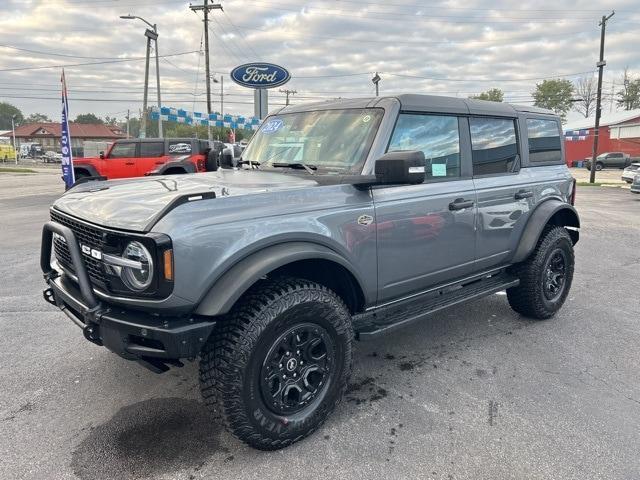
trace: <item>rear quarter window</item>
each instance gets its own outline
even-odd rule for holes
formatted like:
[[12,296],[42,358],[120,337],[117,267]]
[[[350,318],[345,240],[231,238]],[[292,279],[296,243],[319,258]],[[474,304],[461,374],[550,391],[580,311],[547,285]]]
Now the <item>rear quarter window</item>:
[[530,119],[526,120],[529,149],[529,161],[532,163],[562,163],[561,139],[557,121],[550,119]]
[[192,146],[190,142],[180,141],[168,141],[168,155],[183,155],[187,154],[187,155],[192,153]]

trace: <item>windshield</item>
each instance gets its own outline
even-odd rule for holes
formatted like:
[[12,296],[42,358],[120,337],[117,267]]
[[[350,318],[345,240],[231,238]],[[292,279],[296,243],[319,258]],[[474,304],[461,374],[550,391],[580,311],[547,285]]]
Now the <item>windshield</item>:
[[328,173],[359,173],[368,153],[383,114],[383,109],[344,109],[290,113],[268,117],[255,135],[242,155],[242,159],[247,162],[260,162],[261,168],[279,166],[283,164],[304,164]]

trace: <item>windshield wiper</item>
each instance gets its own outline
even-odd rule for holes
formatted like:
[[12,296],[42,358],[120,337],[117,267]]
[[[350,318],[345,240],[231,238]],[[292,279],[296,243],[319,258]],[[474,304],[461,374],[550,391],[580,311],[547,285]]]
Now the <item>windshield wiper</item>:
[[311,174],[315,174],[314,170],[317,170],[318,167],[314,165],[297,162],[293,163],[273,163],[272,166],[275,167],[285,168],[304,169]]
[[261,162],[252,160],[248,160],[240,159],[237,163],[237,165],[242,165],[246,164],[250,165],[250,166],[252,169],[254,165],[258,167],[261,165]]

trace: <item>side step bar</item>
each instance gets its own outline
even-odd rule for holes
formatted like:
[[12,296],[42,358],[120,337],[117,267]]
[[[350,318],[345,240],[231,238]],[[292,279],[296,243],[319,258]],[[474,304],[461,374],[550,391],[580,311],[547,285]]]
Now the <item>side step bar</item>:
[[353,319],[358,338],[364,340],[396,329],[419,320],[433,313],[449,307],[480,298],[519,285],[519,279],[504,272],[499,272],[472,281],[447,286],[440,289],[434,289],[414,299],[409,300],[378,308],[372,311],[357,315]]

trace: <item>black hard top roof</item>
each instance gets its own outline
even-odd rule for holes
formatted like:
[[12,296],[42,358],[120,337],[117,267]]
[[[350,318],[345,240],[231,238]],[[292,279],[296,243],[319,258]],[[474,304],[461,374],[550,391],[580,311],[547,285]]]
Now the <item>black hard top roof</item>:
[[383,101],[389,99],[394,99],[399,102],[402,110],[406,111],[467,114],[502,116],[513,117],[522,112],[556,116],[553,111],[533,106],[517,105],[506,103],[463,98],[432,95],[414,94],[401,94],[396,96],[354,98],[350,99],[339,99],[322,102],[317,102],[287,107],[279,111],[283,113],[321,109],[358,108],[369,108],[377,106]]
[[169,141],[176,142],[174,141],[190,143],[192,141],[208,141],[207,139],[187,138],[165,138],[154,137],[150,138],[139,138],[119,139],[115,141],[118,142],[152,142]]

